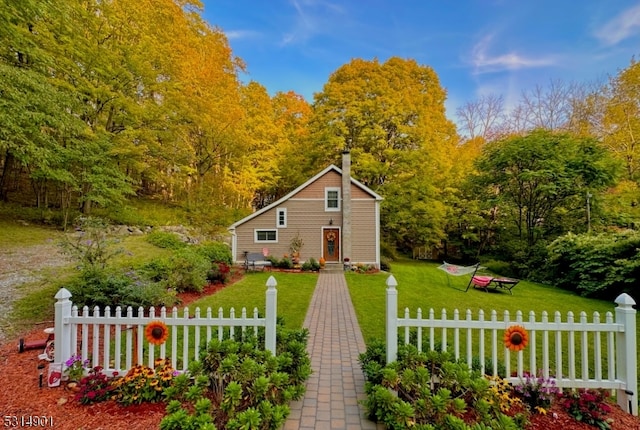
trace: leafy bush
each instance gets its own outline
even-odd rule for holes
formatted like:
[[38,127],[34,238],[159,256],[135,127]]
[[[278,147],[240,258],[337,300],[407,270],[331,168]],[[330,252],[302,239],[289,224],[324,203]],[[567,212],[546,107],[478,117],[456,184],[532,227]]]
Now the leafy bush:
[[190,247],[177,251],[170,259],[171,272],[168,278],[168,285],[179,292],[188,291],[192,291],[201,292],[207,282],[207,274],[211,268],[211,264],[207,257]]
[[319,271],[321,266],[319,262],[313,258],[310,258],[304,262],[300,268],[304,271]]
[[208,429],[221,428],[229,429],[256,428],[271,430],[281,429],[289,413],[288,402],[302,398],[305,390],[305,383],[311,372],[310,360],[306,351],[307,330],[289,330],[278,326],[277,357],[261,348],[258,338],[248,335],[242,343],[231,339],[219,340],[213,339],[202,353],[198,364],[190,367],[188,376],[182,375],[175,378],[174,386],[165,390],[165,397],[171,400],[160,426],[162,430]]
[[96,306],[103,308],[108,305],[114,308],[118,306],[126,307],[131,305],[135,310],[140,306],[145,307],[154,306],[173,305],[176,301],[175,293],[168,292],[164,284],[148,280],[133,271],[125,272],[113,269],[104,270],[86,271],[81,273],[68,284],[67,288],[71,292],[73,302],[80,307],[85,306],[92,308]]
[[604,390],[588,389],[580,389],[575,391],[569,391],[560,395],[560,404],[578,421],[587,423],[602,430],[606,430],[610,429],[610,421],[604,416],[611,411],[610,406],[605,402],[608,397],[608,392]]
[[96,271],[105,269],[109,261],[114,257],[122,252],[122,248],[115,248],[116,239],[108,237],[106,230],[108,223],[104,220],[100,218],[86,217],[80,217],[75,220],[78,231],[74,233],[66,235],[60,245],[64,253],[70,256],[78,262],[78,268],[82,271]]
[[391,270],[391,261],[393,261],[389,258],[382,256],[380,259],[380,269],[381,271],[390,272]]
[[150,243],[160,248],[166,249],[177,250],[185,248],[188,245],[183,241],[181,240],[179,236],[175,234],[170,232],[157,231],[153,231],[146,236],[146,240]]
[[233,265],[233,258],[231,252],[231,250],[227,244],[222,242],[207,242],[197,246],[196,247],[197,252],[205,256],[210,262],[225,263],[228,265]]
[[612,233],[604,233],[596,235],[582,235],[568,234],[559,238],[549,245],[549,259],[545,269],[548,274],[548,280],[553,282],[559,287],[575,291],[584,296],[591,296],[606,299],[612,299],[624,292],[631,292],[634,286],[640,279],[640,232],[629,231]]
[[213,262],[211,267],[207,274],[207,280],[212,283],[217,283],[226,284],[230,278],[231,274],[231,268],[228,264],[223,262],[217,263]]
[[285,257],[279,262],[278,267],[285,269],[292,269],[294,266],[294,264],[291,258],[287,257]]
[[75,394],[74,399],[85,405],[100,402],[109,399],[112,391],[109,378],[102,372],[102,367],[97,366],[94,368],[89,370],[89,374],[81,379],[79,383],[79,391]]
[[166,258],[157,258],[151,261],[145,263],[137,270],[141,275],[150,280],[154,282],[158,282],[163,281],[168,279],[173,270],[170,260],[167,256]]
[[405,429],[411,427],[430,429],[468,428],[471,424],[481,428],[497,428],[517,430],[525,418],[521,413],[514,418],[503,413],[494,401],[494,394],[490,389],[489,381],[476,372],[470,370],[466,363],[454,362],[449,354],[434,351],[420,352],[412,345],[401,345],[398,350],[398,361],[385,366],[382,344],[378,343],[367,346],[367,352],[360,356],[361,364],[367,380],[365,387],[367,398],[364,403],[370,418],[385,425],[389,429]]

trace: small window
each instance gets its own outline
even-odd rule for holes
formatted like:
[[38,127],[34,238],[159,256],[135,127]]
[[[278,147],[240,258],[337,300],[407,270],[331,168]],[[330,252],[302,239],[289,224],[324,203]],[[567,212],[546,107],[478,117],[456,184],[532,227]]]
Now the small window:
[[279,208],[281,209],[277,209],[277,226],[280,227],[287,227],[287,212],[286,208]]
[[277,242],[277,230],[255,230],[255,242]]
[[325,211],[340,211],[340,188],[325,188]]

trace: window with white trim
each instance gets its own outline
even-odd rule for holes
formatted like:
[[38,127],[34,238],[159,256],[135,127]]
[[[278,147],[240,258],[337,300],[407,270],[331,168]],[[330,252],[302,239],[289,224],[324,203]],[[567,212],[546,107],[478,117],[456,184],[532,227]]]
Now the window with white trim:
[[279,228],[282,228],[287,227],[287,209],[285,208],[280,208],[276,210],[277,216],[277,218],[276,223]]
[[325,190],[325,211],[340,211],[340,187],[326,187]]
[[254,241],[262,243],[273,243],[277,242],[277,230],[273,229],[255,229],[254,232]]

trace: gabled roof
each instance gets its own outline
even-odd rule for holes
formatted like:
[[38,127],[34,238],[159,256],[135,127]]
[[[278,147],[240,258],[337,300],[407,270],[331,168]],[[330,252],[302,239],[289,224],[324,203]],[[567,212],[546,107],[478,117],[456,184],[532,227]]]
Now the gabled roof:
[[[238,226],[246,222],[279,205],[288,200],[303,189],[325,175],[332,170],[336,172],[342,177],[342,170],[336,166],[332,164],[283,197],[267,206],[266,206],[231,225],[227,230],[233,230]],[[383,198],[365,185],[351,177],[350,179],[351,183],[370,195],[376,200],[383,200]]]

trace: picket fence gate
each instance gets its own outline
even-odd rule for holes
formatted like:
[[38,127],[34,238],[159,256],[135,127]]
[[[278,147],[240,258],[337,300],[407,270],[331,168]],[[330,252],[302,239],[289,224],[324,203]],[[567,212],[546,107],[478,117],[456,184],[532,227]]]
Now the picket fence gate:
[[[499,360],[503,363],[508,382],[518,384],[523,382],[527,374],[540,376],[555,383],[559,389],[598,388],[614,390],[618,403],[623,409],[634,415],[638,415],[637,386],[637,370],[636,319],[635,301],[627,294],[622,294],[616,298],[615,321],[611,312],[607,312],[602,322],[598,313],[594,313],[593,322],[588,322],[586,313],[581,311],[578,322],[570,311],[567,315],[567,319],[564,323],[559,312],[555,312],[553,320],[544,312],[540,321],[536,320],[535,312],[529,312],[529,318],[526,322],[521,311],[517,311],[515,320],[511,320],[508,310],[500,321],[496,311],[491,311],[488,321],[481,310],[477,319],[473,320],[471,311],[467,309],[462,320],[457,309],[453,312],[453,319],[448,318],[446,310],[442,310],[440,318],[436,319],[434,310],[430,309],[427,318],[423,317],[422,310],[418,308],[416,318],[411,318],[409,309],[405,308],[404,317],[398,317],[398,301],[397,282],[392,274],[386,281],[386,330],[387,364],[397,360],[399,330],[404,327],[404,343],[408,344],[412,335],[411,328],[416,328],[414,334],[417,348],[422,351],[423,329],[428,331],[429,350],[434,350],[438,344],[442,350],[452,352],[456,360],[464,359],[471,369],[474,358],[478,358],[481,372],[497,375]],[[502,335],[505,329],[514,324],[522,326],[529,332],[529,343],[525,351],[515,352],[516,370],[511,372],[511,351],[504,346]],[[484,368],[486,358],[491,360],[491,369]],[[452,332],[454,341],[449,346],[448,335]],[[478,350],[473,350],[474,339]],[[528,353],[528,364],[524,363]],[[462,346],[461,337],[466,341]]]
[[[83,360],[89,360],[91,367],[101,366],[105,375],[125,374],[132,366],[145,363],[145,352],[148,367],[154,368],[155,358],[169,358],[173,368],[179,371],[186,371],[190,361],[198,360],[203,340],[208,343],[215,335],[221,341],[225,332],[233,336],[235,328],[244,332],[249,329],[257,334],[259,327],[265,327],[265,349],[276,354],[277,282],[272,275],[267,281],[265,313],[264,318],[259,317],[257,308],[253,308],[253,315],[248,316],[246,308],[242,308],[241,315],[237,317],[233,308],[229,312],[229,317],[225,317],[221,307],[215,316],[209,307],[204,317],[198,307],[192,316],[186,306],[181,313],[175,306],[169,313],[163,306],[158,314],[154,308],[150,308],[145,315],[144,308],[138,308],[136,316],[130,306],[125,313],[118,306],[113,314],[108,306],[102,312],[96,306],[91,314],[89,307],[84,307],[81,313],[71,301],[71,293],[62,287],[56,295],[55,312],[55,353],[54,363],[64,364],[72,355],[79,356]],[[144,334],[144,327],[151,322],[162,320],[170,331],[171,347],[164,344],[157,346],[146,341]],[[182,342],[182,352],[178,351],[178,337]],[[193,343],[189,342],[192,333]]]

